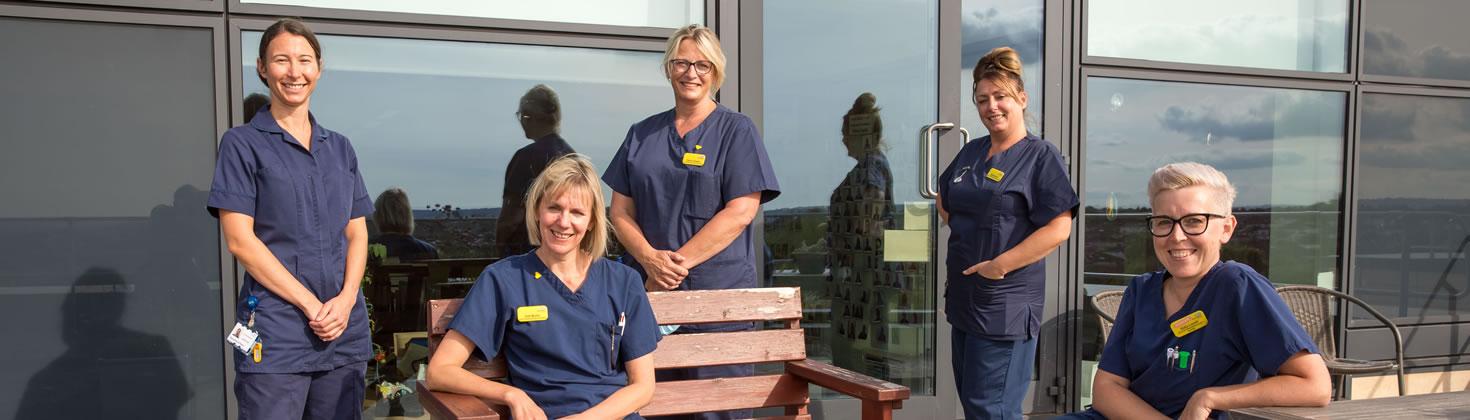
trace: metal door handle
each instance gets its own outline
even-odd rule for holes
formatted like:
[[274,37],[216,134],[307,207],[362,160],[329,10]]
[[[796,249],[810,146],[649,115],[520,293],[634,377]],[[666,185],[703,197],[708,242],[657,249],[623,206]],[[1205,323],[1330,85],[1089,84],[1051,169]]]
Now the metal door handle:
[[967,144],[971,140],[968,130],[953,123],[941,122],[928,125],[922,128],[919,154],[920,160],[919,169],[920,175],[919,188],[921,196],[928,199],[933,199],[939,196],[937,187],[938,143],[935,133],[942,130],[946,131],[954,129],[958,129],[963,136],[963,143]]

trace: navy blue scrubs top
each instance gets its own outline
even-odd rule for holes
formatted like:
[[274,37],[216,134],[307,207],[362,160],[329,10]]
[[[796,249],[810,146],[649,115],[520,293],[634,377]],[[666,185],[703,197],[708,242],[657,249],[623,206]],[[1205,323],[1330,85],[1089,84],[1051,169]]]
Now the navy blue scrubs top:
[[[632,199],[636,208],[635,218],[648,242],[656,249],[676,250],[694,236],[732,199],[760,191],[762,204],[779,196],[779,186],[759,132],[749,117],[717,104],[716,109],[697,127],[680,138],[675,127],[673,109],[654,115],[633,125],[602,178],[611,189]],[[708,260],[693,268],[680,286],[679,290],[708,290],[757,287],[758,283],[751,229],[748,225],[731,244]],[[702,167],[682,164],[685,152],[705,154],[706,160]],[[680,329],[685,332],[732,328],[716,325],[687,325]],[[627,259],[641,274],[643,270],[634,260]]]
[[938,180],[943,207],[949,214],[950,235],[948,243],[946,295],[946,317],[953,326],[969,334],[993,340],[1020,340],[1036,338],[1039,328],[1039,316],[1044,306],[1045,260],[1013,270],[1001,280],[987,280],[978,274],[962,275],[963,271],[980,262],[991,260],[1020,243],[1041,227],[1065,212],[1075,212],[1079,201],[1057,147],[1035,136],[1028,135],[1013,146],[987,160],[986,155],[991,147],[990,135],[966,144]]
[[[254,217],[254,233],[294,277],[323,302],[339,295],[344,285],[347,242],[344,232],[349,220],[369,215],[374,210],[358,168],[356,153],[346,137],[321,127],[311,116],[311,147],[309,151],[277,124],[265,105],[248,124],[229,129],[220,141],[217,164],[207,203],[209,212],[217,217],[221,208]],[[347,329],[335,341],[323,342],[309,329],[307,315],[257,282],[248,272],[237,301],[236,318],[242,325],[250,316],[244,301],[248,295],[258,298],[255,323],[262,347],[261,363],[234,351],[237,372],[252,373],[294,373],[324,371],[371,359],[372,351],[363,298],[360,292],[351,312]]]
[[[1203,388],[1252,382],[1260,375],[1273,376],[1287,359],[1304,349],[1315,354],[1319,351],[1267,279],[1247,265],[1230,261],[1217,264],[1200,281],[1177,313],[1165,314],[1162,286],[1168,274],[1162,271],[1142,275],[1132,280],[1124,293],[1112,332],[1103,352],[1099,368],[1130,380],[1130,390],[1158,411],[1171,417],[1177,417],[1195,392]],[[1207,321],[1204,327],[1182,337],[1175,337],[1169,323],[1201,310]]]
[[[510,384],[526,392],[551,419],[583,412],[628,384],[625,363],[651,353],[655,349],[660,336],[641,278],[631,268],[600,257],[590,267],[585,280],[577,292],[569,290],[533,252],[501,260],[485,269],[469,292],[450,327],[470,339],[480,354],[488,360],[503,349],[509,366]],[[542,305],[546,308],[546,320],[523,322],[518,319],[518,308]],[[625,320],[623,328],[618,327],[620,317]]]

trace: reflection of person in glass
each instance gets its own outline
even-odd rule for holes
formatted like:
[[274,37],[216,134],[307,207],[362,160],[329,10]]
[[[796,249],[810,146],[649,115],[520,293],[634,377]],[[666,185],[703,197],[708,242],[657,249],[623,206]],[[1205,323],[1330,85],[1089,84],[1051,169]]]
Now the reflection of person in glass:
[[413,237],[414,217],[409,199],[405,191],[397,187],[384,190],[374,202],[374,211],[372,218],[380,233],[378,237],[372,239],[369,243],[382,244],[386,249],[386,257],[390,259],[396,258],[399,262],[407,262],[438,258],[438,251],[433,245]]
[[[678,29],[668,40],[663,65],[675,97],[675,107],[634,124],[602,177],[614,192],[610,214],[619,240],[635,261],[630,261],[645,277],[645,285],[649,291],[748,288],[759,285],[750,225],[761,204],[778,196],[780,190],[758,130],[750,118],[714,102],[713,96],[725,78],[725,57],[713,31],[697,24]],[[752,375],[753,365],[730,366],[659,371],[660,380],[694,379]],[[750,323],[683,326],[678,333],[751,329]],[[711,416],[743,415],[739,413],[724,413]]]
[[1045,265],[1043,258],[1069,237],[1078,201],[1057,146],[1027,132],[1024,118],[1028,98],[1023,86],[1021,61],[1015,51],[1004,46],[987,53],[974,67],[973,101],[989,135],[965,145],[939,179],[941,199],[937,202],[941,215],[951,228],[948,246],[945,312],[953,328],[953,366],[957,390],[967,419],[1021,419],[1022,401],[1029,384],[1044,301]]
[[[430,360],[426,383],[431,389],[473,395],[508,405],[514,419],[579,418],[642,418],[633,413],[651,400],[654,388],[654,367],[651,354],[659,339],[658,328],[638,273],[605,257],[609,233],[601,187],[590,161],[575,153],[554,161],[534,182],[528,195],[527,223],[531,243],[539,245],[534,252],[507,257],[488,267],[480,276],[462,304],[445,337]],[[476,352],[489,360],[503,349],[509,368],[510,385],[490,381],[464,369],[463,364]]]
[[549,163],[560,157],[575,152],[559,134],[561,113],[558,96],[549,86],[538,84],[526,92],[520,100],[516,116],[524,132],[526,138],[531,140],[532,144],[524,146],[513,155],[507,166],[503,191],[501,212],[497,220],[496,231],[497,248],[500,258],[522,254],[531,250],[525,218],[525,194],[531,183]]
[[[373,207],[358,169],[355,152],[346,137],[321,127],[309,111],[310,98],[322,73],[320,45],[312,31],[299,20],[281,19],[263,31],[256,67],[260,79],[270,90],[270,101],[248,124],[228,129],[220,142],[216,169],[207,208],[219,218],[229,250],[247,271],[237,299],[236,320],[259,331],[259,344],[250,355],[235,351],[235,390],[241,419],[322,418],[356,418],[362,407],[366,362],[371,356],[371,343],[360,285],[367,256],[367,217]],[[259,300],[252,314],[246,303],[250,296]]]
[[[76,280],[61,303],[61,338],[67,347],[65,351],[31,377],[19,399],[14,419],[95,419],[99,418],[164,419],[181,418],[180,409],[188,404],[193,395],[180,360],[189,360],[174,353],[168,337],[128,328],[124,323],[128,302],[137,289],[115,270],[92,266]],[[29,340],[16,336],[8,345],[25,346]],[[16,325],[30,323],[25,320],[15,320]],[[19,381],[11,373],[11,381]],[[185,411],[183,418],[192,417]]]
[[[831,279],[846,288],[842,283],[859,284],[862,277],[883,278],[882,240],[885,229],[891,228],[892,190],[892,176],[888,161],[883,153],[882,124],[875,95],[863,92],[854,102],[853,106],[843,117],[841,132],[846,154],[858,161],[831,194],[830,199],[827,238]],[[868,339],[866,327],[840,330],[833,338],[834,352],[850,352],[856,341]],[[837,311],[840,316],[877,322],[878,316],[869,316],[856,308],[844,308]],[[887,310],[883,304],[874,304],[871,310],[881,312]],[[835,301],[853,304],[861,300],[840,299]],[[885,325],[874,329],[873,333],[886,329]],[[846,366],[854,369],[864,366]]]
[[1093,383],[1094,403],[1091,410],[1067,416],[1072,419],[1215,418],[1224,410],[1258,406],[1326,406],[1331,394],[1330,377],[1315,345],[1267,279],[1245,264],[1220,260],[1221,247],[1231,239],[1238,222],[1231,212],[1236,191],[1224,174],[1209,166],[1191,162],[1170,164],[1155,171],[1147,186],[1153,214],[1147,220],[1155,253],[1165,270],[1136,276],[1127,286]]

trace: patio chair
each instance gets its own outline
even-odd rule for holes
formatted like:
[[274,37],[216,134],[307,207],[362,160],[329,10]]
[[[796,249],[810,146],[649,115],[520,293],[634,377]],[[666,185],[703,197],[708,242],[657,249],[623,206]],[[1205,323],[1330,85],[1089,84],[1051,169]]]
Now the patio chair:
[[[1399,396],[1405,395],[1405,384],[1403,356],[1403,341],[1398,327],[1381,313],[1357,298],[1337,291],[1313,286],[1282,286],[1276,289],[1302,326],[1318,347],[1330,373],[1336,380],[1334,386],[1334,400],[1344,395],[1344,384],[1350,375],[1384,372],[1396,370]],[[1337,353],[1333,321],[1331,310],[1334,298],[1345,300],[1354,304],[1388,327],[1395,339],[1395,361],[1370,361],[1341,358]]]
[[1100,328],[1102,335],[1102,342],[1098,344],[1100,348],[1104,347],[1106,343],[1114,324],[1117,312],[1121,303],[1124,291],[1120,290],[1103,291],[1097,294],[1090,299],[1089,303],[1098,316]]

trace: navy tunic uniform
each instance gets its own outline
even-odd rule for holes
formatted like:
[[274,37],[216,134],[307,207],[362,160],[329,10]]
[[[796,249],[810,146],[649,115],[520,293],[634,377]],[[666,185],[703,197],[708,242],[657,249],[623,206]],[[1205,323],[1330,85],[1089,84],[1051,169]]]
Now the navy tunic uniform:
[[[254,217],[254,233],[290,273],[323,302],[335,297],[344,287],[347,242],[344,232],[349,220],[370,214],[373,207],[358,169],[356,155],[346,136],[323,128],[311,117],[311,150],[305,148],[277,124],[266,105],[249,124],[231,128],[222,136],[215,173],[207,205],[210,213],[216,216],[221,208]],[[256,409],[266,410],[286,406],[280,398],[306,398],[308,389],[256,384],[245,380],[265,379],[242,374],[294,374],[331,371],[351,365],[360,368],[354,379],[361,385],[362,368],[371,357],[371,346],[363,298],[359,292],[345,332],[333,342],[322,342],[308,327],[308,315],[268,290],[247,272],[237,300],[236,320],[247,324],[250,314],[244,303],[249,295],[258,298],[254,328],[259,332],[262,354],[260,362],[235,351],[235,367],[241,374],[236,386],[267,393],[241,392],[240,399],[242,416]],[[334,411],[335,401],[321,403],[315,395],[307,412]],[[343,400],[350,400],[352,413],[360,411],[361,391],[354,397],[344,395]]]
[[[1131,281],[1124,294],[1110,339],[1106,345],[1098,368],[1130,380],[1129,390],[1157,410],[1170,417],[1178,417],[1196,391],[1204,388],[1253,382],[1261,375],[1274,376],[1282,364],[1300,351],[1320,352],[1267,279],[1247,265],[1231,261],[1218,263],[1203,277],[1179,310],[1167,315],[1163,300],[1163,282],[1170,276],[1163,271],[1141,275]],[[1177,338],[1170,324],[1197,312],[1205,318],[1203,327]],[[1074,414],[1072,418],[1103,418],[1099,412],[1090,411]],[[1221,411],[1211,414],[1218,419]]]
[[954,326],[953,353],[957,386],[968,418],[1018,418],[1020,403],[1028,384],[1045,292],[1045,260],[1015,269],[1000,280],[988,280],[977,274],[963,275],[962,271],[976,264],[993,259],[1012,248],[1064,212],[1074,212],[1079,202],[1057,147],[1037,137],[1028,135],[1010,148],[986,160],[992,142],[989,135],[965,145],[947,169],[939,176],[943,208],[949,213],[950,231],[945,294],[947,320]]
[[[450,327],[473,341],[478,352],[488,360],[503,348],[509,368],[510,384],[526,392],[551,419],[583,412],[601,402],[628,383],[625,363],[651,353],[656,347],[660,335],[639,275],[630,268],[600,257],[592,264],[581,287],[575,292],[567,288],[533,252],[507,258],[486,268],[468,294]],[[533,314],[544,313],[544,319]]]
[[[659,113],[633,125],[603,176],[603,180],[615,191],[632,199],[636,207],[636,221],[650,244],[656,249],[677,250],[703,228],[729,200],[760,191],[760,202],[765,203],[780,195],[779,186],[759,132],[749,117],[717,104],[716,109],[698,126],[680,138],[674,123],[674,110]],[[724,249],[691,270],[679,287],[680,290],[711,290],[758,287],[753,240],[749,225]],[[660,381],[753,375],[753,364],[658,371]],[[684,325],[676,333],[743,330],[751,328],[751,323]],[[705,155],[703,165],[684,164],[685,153]],[[710,418],[749,416],[746,412],[701,415]],[[641,274],[645,274],[635,260],[626,259]]]

